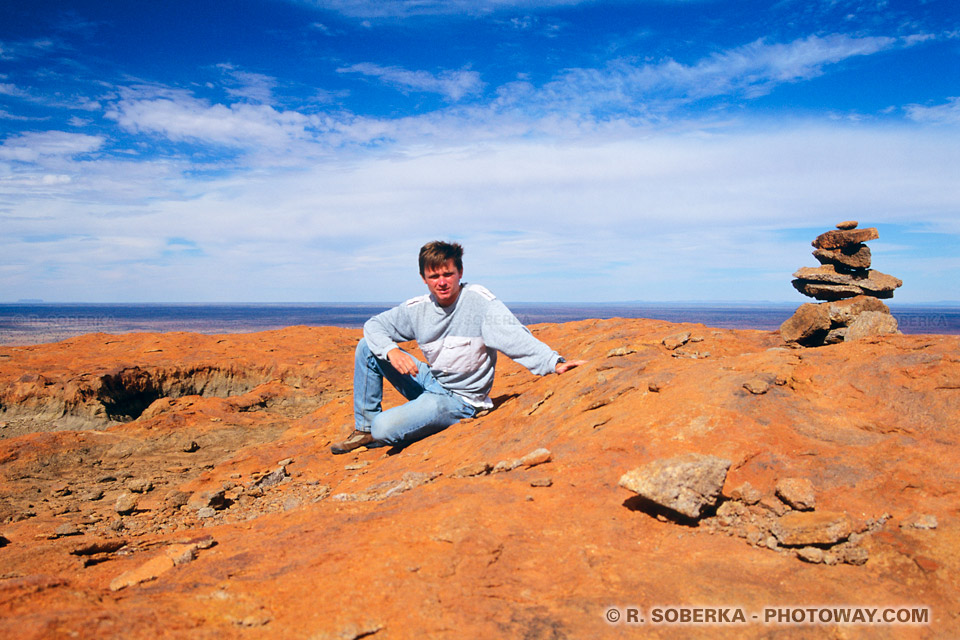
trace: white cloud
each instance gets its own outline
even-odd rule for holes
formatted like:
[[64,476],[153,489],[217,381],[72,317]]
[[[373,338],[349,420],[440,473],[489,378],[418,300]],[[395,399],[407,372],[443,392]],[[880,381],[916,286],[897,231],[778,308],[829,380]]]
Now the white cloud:
[[484,15],[503,10],[520,10],[543,9],[552,7],[571,6],[595,1],[593,0],[293,0],[323,9],[332,10],[351,17],[366,18],[389,18],[431,15]]
[[701,88],[702,95],[719,95],[729,91],[744,90],[766,93],[775,84],[805,80],[821,75],[825,66],[838,63],[852,57],[870,55],[894,46],[897,40],[887,37],[865,37],[859,38],[841,34],[825,36],[811,36],[785,44],[777,43],[768,43],[762,40],[713,56],[691,68],[687,79],[688,93],[697,96],[696,86]]
[[[937,38],[936,34],[926,33],[920,33],[904,37],[903,41],[906,46],[911,46],[932,40],[936,40]],[[949,34],[944,36],[949,38]]]
[[501,22],[513,30],[521,32],[526,32],[535,33],[547,38],[555,38],[559,36],[562,29],[561,24],[554,20],[543,21],[538,15],[524,15],[522,16],[515,16]]
[[822,74],[825,67],[858,56],[869,55],[895,46],[899,41],[888,37],[853,37],[847,35],[811,36],[788,43],[771,43],[761,40],[707,57],[692,65],[667,60],[654,64],[638,65],[628,60],[613,61],[603,68],[572,69],[539,90],[523,82],[501,87],[499,104],[524,109],[571,110],[582,113],[598,109],[629,109],[641,112],[668,108],[672,105],[710,97],[742,95],[754,97],[768,93],[777,85],[807,80]]
[[950,97],[947,103],[934,106],[912,105],[908,105],[905,109],[909,118],[917,122],[942,125],[956,125],[960,124],[960,97]]
[[[356,73],[376,78],[403,91],[433,92],[459,104],[423,115],[392,119],[371,118],[344,112],[308,113],[248,102],[210,103],[182,90],[143,86],[123,88],[120,99],[105,112],[129,132],[164,136],[171,140],[221,145],[269,156],[284,165],[349,145],[419,144],[442,145],[450,141],[496,140],[533,133],[568,138],[601,133],[612,135],[641,123],[654,127],[670,115],[673,128],[678,124],[671,114],[679,106],[706,97],[741,94],[755,95],[769,91],[779,83],[800,81],[821,74],[825,66],[859,55],[866,55],[897,45],[893,38],[858,38],[836,35],[821,37],[813,36],[782,45],[759,41],[686,65],[670,60],[654,64],[635,65],[623,59],[598,69],[572,69],[541,88],[523,81],[500,86],[492,103],[468,102],[466,98],[481,93],[484,85],[476,71],[464,70],[435,73],[364,63],[339,68],[338,73]],[[234,98],[255,98],[257,102],[271,101],[276,80],[259,74],[238,71],[230,65],[220,65],[230,77],[243,83],[242,89],[230,90]],[[297,155],[281,158],[277,153],[295,151]]]
[[35,117],[19,115],[13,114],[5,110],[0,109],[0,119],[22,121],[42,121],[47,119],[43,117]]
[[313,29],[318,31],[324,35],[329,36],[339,35],[339,34],[326,25],[322,23],[318,22],[314,22],[309,26]]
[[235,98],[241,98],[247,101],[264,104],[274,104],[273,91],[278,84],[275,78],[262,74],[240,70],[229,64],[221,64],[217,66],[239,86],[226,88],[228,95]]
[[101,109],[101,104],[97,101],[84,96],[73,97],[65,99],[59,96],[56,98],[45,96],[36,95],[11,83],[0,83],[0,95],[6,95],[12,97],[21,99],[34,104],[41,104],[47,107],[56,108],[75,109],[87,111],[97,111]]
[[442,94],[449,101],[457,101],[466,96],[477,94],[482,91],[483,85],[478,72],[466,70],[446,71],[435,74],[424,71],[413,71],[393,66],[383,66],[370,63],[360,63],[337,69],[338,73],[355,73],[378,78],[388,84],[396,87],[402,91],[412,91]]
[[[937,223],[947,242],[960,237],[960,187],[951,173],[960,161],[960,145],[936,132],[855,126],[796,124],[770,131],[676,134],[624,129],[614,140],[604,135],[539,141],[491,140],[482,145],[391,148],[391,153],[341,157],[286,171],[263,171],[265,165],[219,178],[193,179],[188,163],[87,162],[75,169],[75,183],[22,189],[17,210],[32,214],[3,222],[6,237],[37,236],[70,229],[71,237],[36,245],[10,244],[4,254],[36,275],[51,264],[71,273],[72,299],[96,299],[108,281],[110,300],[159,300],[205,300],[397,300],[418,291],[414,256],[421,243],[434,238],[456,238],[468,247],[468,279],[482,281],[507,300],[565,300],[791,298],[790,272],[810,263],[812,231],[797,239],[784,229],[825,229],[849,217],[871,226]],[[926,278],[920,266],[884,261],[876,251],[875,267],[919,283]],[[172,255],[166,241],[175,236],[202,248],[202,254]],[[958,280],[945,280],[939,297],[959,297]],[[13,186],[0,180],[0,201]],[[0,279],[0,292],[13,285]],[[34,297],[65,298],[43,292]]]
[[0,95],[5,95],[13,97],[28,99],[32,96],[26,91],[10,83],[0,83]]
[[136,133],[159,134],[175,141],[188,141],[219,144],[231,147],[247,148],[262,146],[273,148],[282,148],[306,136],[305,130],[310,124],[309,117],[294,111],[281,111],[270,106],[239,103],[229,105],[211,104],[180,90],[161,90],[140,87],[122,90],[123,97],[106,111],[106,117],[115,120],[125,130]]
[[131,133],[161,136],[172,141],[227,147],[247,154],[248,162],[244,166],[253,166],[259,161],[268,166],[287,166],[310,161],[318,156],[325,156],[340,146],[358,144],[367,145],[394,139],[394,135],[411,127],[410,119],[394,121],[373,119],[341,112],[307,114],[274,106],[241,102],[229,104],[214,103],[198,98],[184,90],[152,86],[127,87],[120,91],[121,97],[105,111],[105,118],[116,121],[122,129]]
[[[106,152],[107,137],[54,131],[9,137],[0,144],[0,251],[15,269],[0,273],[0,296],[32,282],[35,293],[10,296],[82,300],[398,300],[419,290],[413,256],[424,241],[442,236],[463,241],[468,248],[468,278],[482,281],[507,300],[790,298],[789,273],[810,262],[808,238],[787,237],[790,229],[824,229],[843,219],[858,218],[866,225],[914,225],[920,219],[954,244],[960,233],[960,188],[954,174],[960,158],[954,131],[923,124],[957,124],[958,98],[937,106],[910,105],[906,113],[921,126],[879,128],[842,122],[814,124],[784,122],[770,130],[746,119],[707,123],[671,117],[675,108],[705,97],[755,95],[823,74],[828,66],[907,44],[905,40],[829,35],[776,44],[761,40],[689,63],[617,61],[599,69],[572,69],[542,87],[521,81],[502,88],[492,103],[467,99],[484,91],[479,74],[469,70],[433,73],[365,63],[339,69],[376,78],[403,91],[436,93],[457,104],[424,115],[385,120],[346,112],[287,110],[274,95],[276,79],[223,65],[229,99],[220,105],[179,89],[143,85],[119,89],[106,108],[105,116],[131,137],[126,156]],[[155,138],[229,148],[242,157],[228,167],[206,167],[185,156],[150,156]],[[938,296],[959,298],[957,267],[931,257],[940,270],[903,261],[890,268],[877,267],[914,280],[943,279]],[[198,250],[171,251],[170,238],[183,239],[179,246]],[[76,118],[73,126],[96,126]]]
[[78,155],[90,153],[101,148],[104,143],[104,137],[58,131],[47,131],[45,132],[33,132],[7,137],[0,146],[0,159],[21,162],[36,162],[45,158],[70,158]]

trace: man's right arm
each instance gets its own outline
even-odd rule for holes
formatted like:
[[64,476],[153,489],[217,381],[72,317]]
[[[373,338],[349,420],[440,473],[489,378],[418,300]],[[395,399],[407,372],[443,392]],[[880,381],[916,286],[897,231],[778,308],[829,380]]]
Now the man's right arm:
[[372,353],[382,359],[390,359],[388,353],[399,349],[398,342],[415,339],[412,320],[406,308],[407,303],[398,306],[374,316],[365,323],[363,329],[365,339]]

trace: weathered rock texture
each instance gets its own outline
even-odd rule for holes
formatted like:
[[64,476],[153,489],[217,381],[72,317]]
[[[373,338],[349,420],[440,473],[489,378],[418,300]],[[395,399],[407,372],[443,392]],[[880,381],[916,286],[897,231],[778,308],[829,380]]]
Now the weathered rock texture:
[[[808,350],[784,349],[778,333],[725,330],[648,320],[607,320],[532,327],[534,333],[566,355],[589,363],[560,376],[535,377],[504,357],[493,391],[497,409],[399,451],[380,448],[331,457],[328,446],[352,428],[351,373],[358,330],[297,327],[259,334],[90,335],[53,344],[0,349],[0,400],[8,427],[0,429],[0,637],[27,640],[45,638],[608,638],[629,637],[942,638],[955,634],[960,603],[960,538],[957,512],[960,390],[960,337],[896,335]],[[610,625],[604,616],[611,606],[740,606],[762,614],[763,606],[929,606],[930,623],[912,626],[767,625],[750,619],[743,625]],[[617,485],[623,473],[691,451],[731,461],[718,505],[691,523],[664,516]],[[100,417],[95,408],[113,401],[92,382],[110,372],[136,369],[172,383],[143,386],[160,392],[135,419],[127,410]],[[217,394],[189,372],[225,371]],[[124,492],[138,498],[134,509],[121,515],[114,508]],[[663,339],[690,332],[689,341],[671,350]]]
[[[815,248],[813,254],[822,265],[816,268],[804,267],[794,273],[793,287],[805,295],[829,302],[817,304],[804,304],[779,328],[786,343],[807,346],[816,346],[860,339],[865,337],[899,332],[897,324],[886,305],[878,299],[892,297],[894,290],[902,285],[901,279],[871,269],[871,252],[864,242],[879,238],[876,228],[857,229],[857,221],[844,221],[837,225],[837,229],[821,234],[812,243]],[[858,321],[862,314],[868,317]]]
[[632,470],[621,477],[619,484],[646,499],[689,518],[699,518],[706,509],[716,505],[725,481],[730,462],[714,456],[691,453],[676,458],[657,460],[643,467]]

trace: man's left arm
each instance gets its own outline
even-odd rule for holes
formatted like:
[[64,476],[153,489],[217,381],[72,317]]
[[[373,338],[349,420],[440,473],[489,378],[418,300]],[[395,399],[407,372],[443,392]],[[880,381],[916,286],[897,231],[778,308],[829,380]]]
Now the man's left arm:
[[559,354],[534,336],[527,327],[523,325],[503,303],[496,299],[490,301],[485,315],[482,330],[482,337],[486,345],[503,353],[537,375],[546,375],[550,373],[561,374],[585,363],[583,360],[567,361]]

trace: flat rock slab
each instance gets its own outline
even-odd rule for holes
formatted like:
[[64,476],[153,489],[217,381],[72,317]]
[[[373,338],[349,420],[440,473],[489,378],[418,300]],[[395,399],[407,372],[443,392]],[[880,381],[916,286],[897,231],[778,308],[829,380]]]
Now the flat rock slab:
[[725,481],[731,462],[715,456],[691,453],[673,458],[657,460],[646,465],[625,473],[619,481],[620,486],[630,490],[659,505],[691,518],[699,518],[704,509],[716,504]]
[[215,544],[212,536],[191,542],[178,543],[168,546],[163,553],[154,557],[135,569],[125,572],[111,581],[109,587],[113,591],[118,591],[122,589],[156,579],[176,566],[180,566],[194,560],[197,556],[198,550],[209,548]]
[[420,472],[408,471],[398,480],[380,482],[373,485],[363,492],[354,494],[348,493],[342,493],[334,495],[331,500],[342,502],[363,502],[387,499],[433,481],[441,475],[439,472]]
[[814,257],[822,264],[832,264],[851,269],[870,269],[872,258],[871,250],[864,244],[858,244],[834,250],[816,249],[813,253]]
[[828,250],[835,249],[840,249],[849,246],[880,238],[877,228],[871,228],[853,229],[841,229],[828,231],[820,235],[814,240],[812,244],[815,248]]
[[781,544],[787,546],[832,545],[848,538],[853,532],[853,523],[845,513],[821,511],[790,511],[779,518],[771,530]]
[[686,344],[691,339],[691,333],[687,331],[668,336],[662,339],[662,344],[669,350],[674,350]]
[[861,273],[844,273],[837,271],[833,265],[822,265],[818,267],[803,267],[793,274],[796,279],[829,284],[855,285],[869,291],[892,290],[902,285],[902,280],[875,270],[871,270]]
[[819,267],[804,267],[795,272],[792,283],[795,288],[806,295],[820,299],[833,300],[865,294],[876,297],[885,298],[892,297],[894,290],[902,285],[902,280],[890,275],[874,270],[858,273],[844,273],[837,271],[833,265],[826,264]]
[[[796,279],[792,281],[794,288],[804,295],[820,300],[827,301],[834,301],[866,294],[860,287],[851,285],[827,284],[817,283]],[[882,297],[888,298],[892,297],[892,294],[888,294]]]
[[145,582],[156,579],[161,575],[174,568],[175,560],[165,555],[160,555],[153,558],[137,568],[126,572],[115,578],[110,582],[109,587],[111,591],[116,591]]

